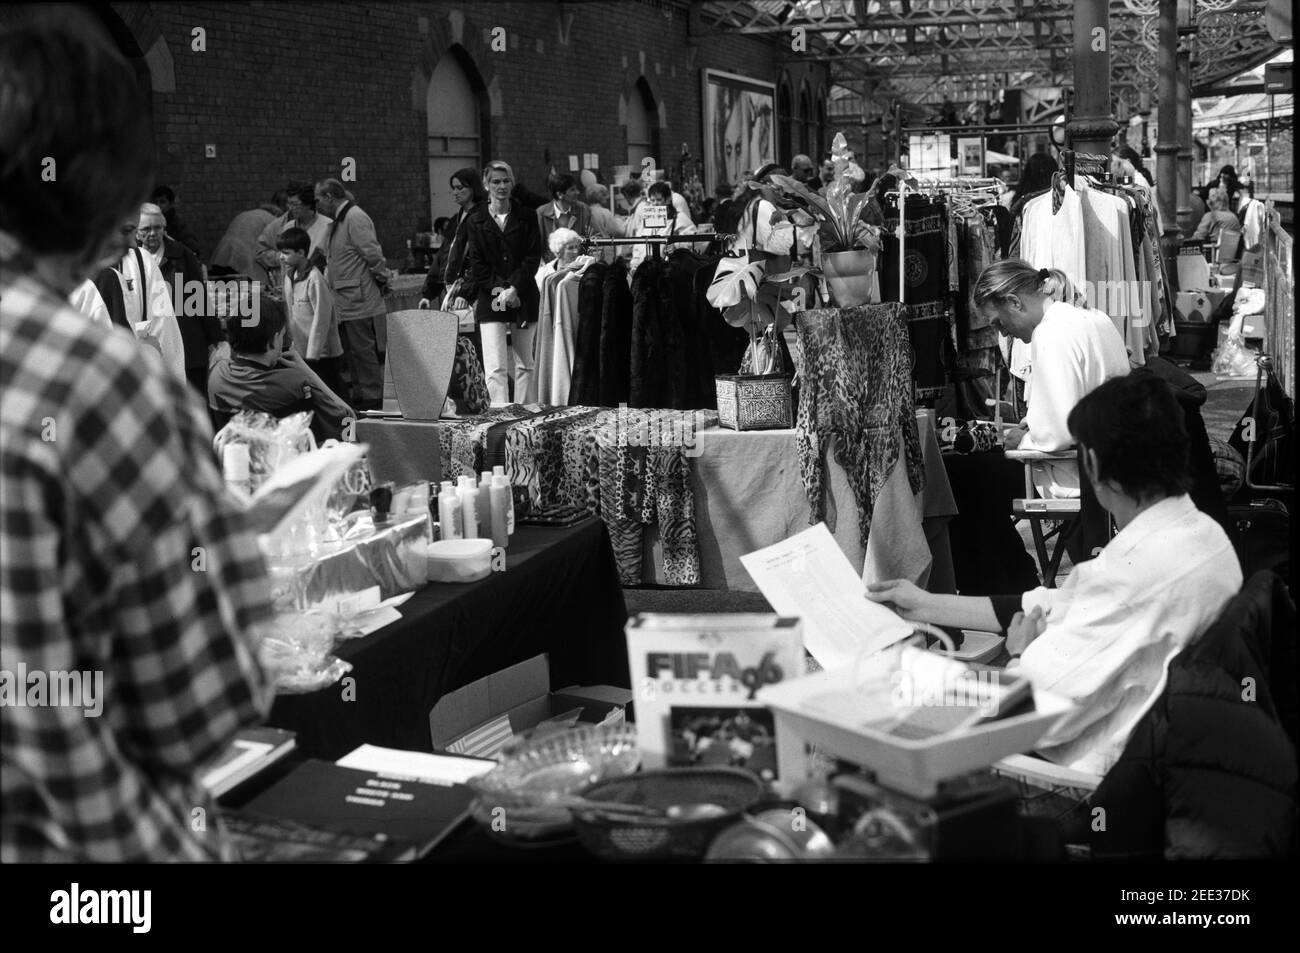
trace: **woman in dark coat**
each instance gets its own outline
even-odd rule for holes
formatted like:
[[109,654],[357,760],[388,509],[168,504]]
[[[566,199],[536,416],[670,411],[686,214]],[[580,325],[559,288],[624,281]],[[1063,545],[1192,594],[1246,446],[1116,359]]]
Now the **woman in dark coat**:
[[456,170],[449,180],[452,197],[458,207],[457,213],[448,220],[442,232],[443,243],[431,263],[422,292],[420,308],[435,308],[439,306],[445,290],[462,277],[465,269],[466,245],[461,227],[470,212],[487,201],[487,194],[478,171],[470,168]]
[[539,308],[539,294],[534,277],[541,261],[541,243],[536,214],[511,196],[515,179],[509,164],[495,160],[484,169],[490,201],[469,213],[464,224],[467,253],[466,272],[461,288],[462,296],[473,302],[482,337],[484,365],[492,405],[510,403],[509,381],[512,358],[514,366],[514,402],[527,403],[536,400],[533,345]]

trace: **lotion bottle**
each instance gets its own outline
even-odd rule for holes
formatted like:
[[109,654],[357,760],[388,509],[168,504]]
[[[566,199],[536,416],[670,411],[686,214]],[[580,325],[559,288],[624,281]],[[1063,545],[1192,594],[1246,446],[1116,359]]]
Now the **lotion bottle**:
[[505,472],[504,466],[498,465],[493,468],[493,477],[494,485],[497,478],[501,478],[506,489],[506,529],[507,535],[512,535],[515,531],[515,513],[513,499],[513,489]]
[[508,544],[508,516],[510,508],[511,490],[505,475],[493,475],[490,491],[490,504],[492,536],[494,546],[504,549]]
[[441,540],[452,540],[462,538],[462,524],[460,510],[460,499],[450,481],[441,481],[441,489],[438,498],[438,508]]
[[461,506],[462,526],[462,532],[465,539],[481,538],[481,530],[479,510],[479,490],[472,477],[465,476],[460,478],[461,487],[458,491]]

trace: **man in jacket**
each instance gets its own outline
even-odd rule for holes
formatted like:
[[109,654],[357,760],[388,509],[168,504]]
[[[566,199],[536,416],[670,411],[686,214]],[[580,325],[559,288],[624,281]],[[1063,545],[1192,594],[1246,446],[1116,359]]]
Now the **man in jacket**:
[[[203,288],[203,273],[199,262],[192,250],[179,241],[165,236],[165,218],[159,206],[148,203],[141,206],[137,239],[142,249],[158,266],[166,286],[170,291],[183,345],[185,377],[206,402],[207,396],[207,365],[210,352],[222,339],[221,325],[217,318],[207,314],[207,291],[195,296],[194,290]],[[186,305],[198,302],[199,314],[187,313]]]
[[485,369],[491,402],[496,406],[510,402],[509,380],[511,356],[514,363],[514,402],[526,403],[536,399],[533,346],[540,299],[534,277],[541,261],[541,242],[536,215],[511,196],[515,176],[510,166],[500,160],[490,163],[484,171],[490,202],[473,209],[465,223],[467,243],[467,276],[462,283],[462,296],[474,301],[482,337]]
[[329,285],[333,296],[343,346],[352,380],[352,406],[359,411],[382,409],[384,380],[382,359],[378,347],[376,322],[387,313],[384,298],[390,275],[372,220],[348,195],[341,182],[334,178],[317,182],[315,193],[317,210],[333,219],[324,247]]
[[578,185],[571,174],[559,174],[550,177],[548,184],[552,201],[537,209],[543,263],[556,258],[549,250],[549,239],[552,232],[559,228],[571,229],[584,238],[591,232],[591,212],[586,205],[579,200],[581,193]]

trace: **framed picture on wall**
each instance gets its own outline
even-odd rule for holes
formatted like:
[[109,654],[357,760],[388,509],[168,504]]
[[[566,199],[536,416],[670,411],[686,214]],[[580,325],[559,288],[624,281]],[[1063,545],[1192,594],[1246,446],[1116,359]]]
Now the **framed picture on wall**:
[[983,137],[958,138],[961,175],[979,177],[985,175],[985,162],[984,141]]
[[775,84],[705,68],[702,73],[704,166],[706,194],[712,195],[720,182],[734,186],[764,165],[775,160],[776,103]]

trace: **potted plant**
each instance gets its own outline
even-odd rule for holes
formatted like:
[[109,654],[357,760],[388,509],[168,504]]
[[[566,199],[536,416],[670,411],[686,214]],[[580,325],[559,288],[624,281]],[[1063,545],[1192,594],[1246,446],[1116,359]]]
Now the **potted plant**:
[[776,174],[770,176],[771,185],[751,183],[765,199],[791,214],[804,213],[818,224],[818,238],[814,254],[827,283],[832,300],[839,308],[860,305],[879,298],[876,271],[876,257],[881,247],[879,229],[861,220],[859,216],[868,194],[855,192],[855,183],[862,180],[863,172],[853,161],[842,133],[837,133],[833,141],[832,154],[834,177],[823,198],[793,177]]
[[748,374],[719,375],[715,378],[720,421],[724,427],[740,430],[787,428],[793,425],[790,378],[784,370],[779,341],[790,320],[787,305],[781,298],[785,287],[811,270],[802,266],[791,267],[789,257],[783,256],[751,261],[744,257],[726,257],[721,260],[706,295],[710,304],[720,309],[729,324],[747,329],[749,335]]

